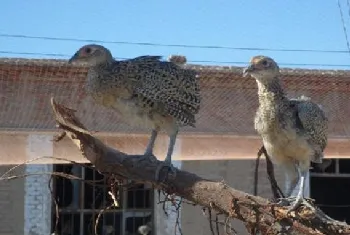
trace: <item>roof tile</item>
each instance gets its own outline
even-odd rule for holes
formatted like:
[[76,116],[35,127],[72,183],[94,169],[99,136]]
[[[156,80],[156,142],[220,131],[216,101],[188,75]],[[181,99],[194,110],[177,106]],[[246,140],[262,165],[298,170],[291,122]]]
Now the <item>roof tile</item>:
[[[79,111],[77,113],[83,123],[91,130],[107,132],[143,133],[145,129],[131,127],[121,120],[116,113],[98,106],[85,94],[84,85],[87,69],[84,65],[68,65],[65,60],[12,59],[1,58],[0,63],[0,130],[55,130],[55,124],[50,105],[50,97],[54,96],[56,100]],[[196,128],[189,127],[183,128],[183,132],[192,133],[246,135],[255,135],[253,120],[258,105],[257,100],[257,90],[255,81],[248,77],[242,78],[242,67],[201,66],[188,64],[183,66],[198,70],[200,74],[202,95],[202,107],[198,116]],[[334,137],[348,137],[350,132],[350,71],[342,70],[317,70],[295,69],[281,69],[282,81],[289,96],[297,96],[304,95],[309,96],[324,107],[330,120],[330,135]]]

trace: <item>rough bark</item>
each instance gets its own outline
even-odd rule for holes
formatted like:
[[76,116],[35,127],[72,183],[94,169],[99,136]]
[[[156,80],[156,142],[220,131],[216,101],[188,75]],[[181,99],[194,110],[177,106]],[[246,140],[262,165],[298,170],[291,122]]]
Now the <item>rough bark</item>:
[[142,155],[129,155],[107,146],[85,129],[84,125],[78,120],[74,114],[75,111],[57,103],[52,98],[51,103],[58,126],[62,129],[64,134],[68,136],[81,151],[84,156],[101,172],[140,182],[147,182],[152,184],[156,188],[176,195],[184,198],[198,205],[210,208],[214,211],[227,215],[229,217],[240,220],[245,223],[246,227],[252,231],[258,229],[262,235],[292,234],[319,235],[342,234],[340,235],[350,234],[350,226],[344,223],[333,220],[327,216],[317,208],[312,209],[303,207],[299,209],[297,214],[293,213],[287,216],[287,208],[277,206],[268,200],[260,197],[251,195],[241,191],[232,188],[223,182],[218,182],[205,179],[189,172],[178,170],[175,178],[169,178],[162,182],[155,181],[155,171],[157,167],[161,162],[155,159],[150,160],[140,161]]

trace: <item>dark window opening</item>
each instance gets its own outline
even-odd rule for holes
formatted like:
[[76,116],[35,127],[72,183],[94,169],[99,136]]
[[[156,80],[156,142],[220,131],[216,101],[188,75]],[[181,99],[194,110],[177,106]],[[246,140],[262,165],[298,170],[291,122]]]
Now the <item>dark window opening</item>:
[[336,169],[337,159],[325,159],[324,158],[323,163],[319,164],[320,163],[315,163],[311,162],[311,164],[312,170],[311,168],[310,172],[321,173],[336,173]]
[[135,208],[142,209],[149,208],[151,205],[151,189],[149,189],[145,188],[145,185],[138,185],[129,189],[127,193],[127,198],[128,198],[127,202],[127,206],[128,210],[130,208],[137,209]]
[[348,159],[339,159],[339,173],[344,174],[350,174],[350,160]]
[[[73,180],[60,177],[55,178],[53,182],[53,187],[56,200],[58,204],[59,218],[56,233],[58,235],[65,235],[72,234],[77,235],[94,234],[96,224],[96,220],[101,210],[112,205],[113,201],[108,193],[110,189],[104,176],[92,169],[70,164],[58,164],[54,166],[54,171],[69,174],[90,181],[90,183],[85,183],[79,180]],[[97,226],[97,233],[103,235],[122,235],[139,234],[138,230],[140,226],[148,224],[153,227],[153,190],[149,186],[142,184],[136,184],[128,188],[118,188],[119,204],[118,208],[114,207],[105,211],[100,217]],[[52,234],[55,230],[56,216],[56,207],[53,202],[52,211]],[[153,235],[152,231],[147,235]]]
[[[339,172],[337,175],[336,173],[329,175],[318,175],[310,176],[310,196],[316,200],[315,203],[322,211],[332,218],[341,221],[345,221],[350,224],[350,177],[341,174],[349,173],[350,159],[341,159],[338,166]],[[338,159],[333,159],[332,164],[333,165],[337,164]]]

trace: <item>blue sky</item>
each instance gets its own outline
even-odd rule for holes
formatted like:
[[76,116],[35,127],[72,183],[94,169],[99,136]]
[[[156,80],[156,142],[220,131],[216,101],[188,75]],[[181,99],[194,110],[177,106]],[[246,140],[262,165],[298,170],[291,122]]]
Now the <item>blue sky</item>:
[[[116,0],[95,1],[87,0],[82,1],[64,0],[57,1],[39,0],[32,1],[24,0],[2,1],[0,12],[0,34],[18,34],[22,35],[103,40],[108,41],[145,42],[167,44],[185,44],[201,46],[211,45],[231,47],[242,47],[286,49],[347,50],[346,42],[337,1],[303,0],[283,1],[233,0],[200,1],[130,0],[126,1]],[[248,62],[251,56],[261,54],[272,56],[278,63],[315,64],[341,64],[350,65],[350,53],[277,52],[273,51],[255,51],[197,48],[165,47],[144,46],[107,43],[103,44],[110,49],[115,57],[127,58],[148,54],[167,56],[171,54],[179,54],[186,55],[189,61]],[[50,53],[68,55],[72,55],[84,42],[46,40],[0,37],[0,51],[43,53]],[[349,10],[345,0],[340,0],[346,24],[350,31]],[[1,57],[15,57],[52,58],[52,56],[6,54],[1,53]],[[311,68],[321,68],[328,69],[332,68],[349,69],[350,67],[329,67],[305,66]],[[290,65],[286,67],[301,67]]]

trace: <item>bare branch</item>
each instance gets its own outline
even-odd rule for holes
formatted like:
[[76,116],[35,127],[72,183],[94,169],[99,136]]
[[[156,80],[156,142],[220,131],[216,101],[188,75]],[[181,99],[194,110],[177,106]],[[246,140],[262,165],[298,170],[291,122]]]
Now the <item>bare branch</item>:
[[320,210],[316,208],[309,208],[302,206],[297,213],[287,214],[288,208],[278,206],[266,199],[248,194],[230,187],[223,183],[202,178],[189,172],[178,169],[175,178],[168,179],[166,182],[157,182],[154,177],[157,166],[162,163],[159,161],[139,161],[141,155],[129,155],[107,146],[89,132],[76,117],[71,110],[57,103],[52,98],[51,102],[55,117],[60,127],[73,142],[81,151],[84,156],[101,172],[118,176],[138,182],[149,182],[156,188],[164,191],[169,194],[173,194],[193,202],[201,206],[209,208],[213,211],[224,214],[230,218],[235,218],[242,221],[249,228],[259,228],[260,234],[264,235],[279,234],[284,230],[291,234],[304,235],[324,235],[328,234],[341,235],[350,234],[350,227],[345,223],[331,220]]
[[265,148],[263,145],[259,150],[257,154],[254,176],[254,195],[257,196],[258,194],[258,173],[260,159],[262,155],[263,154],[264,154],[266,161],[266,166],[268,177],[273,195],[274,199],[283,198],[285,197],[282,191],[278,185],[274,174],[274,167],[270,157],[267,153]]
[[59,212],[58,203],[54,195],[54,190],[52,188],[52,184],[53,174],[52,176],[51,174],[50,179],[48,183],[48,186],[52,200],[53,200],[55,207],[55,217],[56,217],[54,229],[54,233],[58,232],[57,231],[59,219]]

